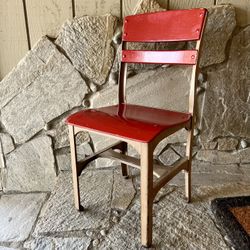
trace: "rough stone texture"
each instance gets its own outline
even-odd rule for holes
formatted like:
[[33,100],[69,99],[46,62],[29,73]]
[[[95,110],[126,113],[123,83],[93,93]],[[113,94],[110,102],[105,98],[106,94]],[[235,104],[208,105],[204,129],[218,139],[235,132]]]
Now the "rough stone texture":
[[115,171],[114,176],[113,192],[111,206],[113,208],[123,210],[127,209],[130,204],[132,201],[136,193],[132,181],[132,179],[126,179],[122,176],[121,171]]
[[9,74],[1,81],[0,88],[1,97],[0,100],[0,109],[13,99],[16,95],[28,87],[39,75],[41,70],[47,62],[51,55],[55,52],[56,48],[48,39],[47,37],[43,37],[33,48],[32,50],[27,53],[27,54]]
[[205,142],[201,143],[202,149],[206,149],[211,150],[216,149],[216,148],[218,144],[218,142],[214,141],[207,141],[209,142]]
[[246,148],[235,152],[228,152],[213,150],[201,150],[197,153],[196,157],[197,159],[202,161],[206,161],[218,164],[228,164],[245,163],[249,163],[250,161],[250,148]]
[[25,194],[5,195],[1,196],[0,201],[0,219],[1,223],[0,232],[0,242],[14,242],[23,241],[27,239],[30,233],[32,228],[35,221],[46,198],[46,194],[38,193],[36,194]]
[[114,58],[114,50],[111,44],[115,29],[116,28],[117,18],[110,15],[104,16],[85,16],[68,21],[64,24],[60,33],[55,43],[60,46],[65,52],[77,70],[89,79],[99,85],[104,84],[111,69]]
[[222,65],[219,67],[213,68],[213,70],[208,71],[208,79],[203,104],[203,111],[201,119],[201,143],[211,141],[215,138],[223,136],[232,136],[246,138],[250,138],[250,124],[249,120],[250,114],[249,92],[250,86],[250,73],[249,69],[250,61],[250,27],[247,27],[235,36],[233,38],[229,55],[229,60],[226,65]]
[[91,241],[89,238],[82,236],[81,238],[77,238],[73,237],[69,238],[51,238],[53,237],[47,238],[39,238],[26,242],[25,241],[24,247],[29,249],[40,250],[49,250],[53,249],[58,250],[79,250],[79,249],[83,250],[87,250],[89,246]]
[[[50,126],[49,124],[50,130],[46,133],[49,135],[53,137],[54,147],[54,149],[57,149],[69,146],[69,132],[67,124],[65,122],[66,118],[71,114],[83,109],[77,109],[79,108],[75,109],[71,112],[67,113],[68,114],[63,117],[56,119]],[[76,144],[78,145],[83,143],[89,141],[89,137],[87,132],[79,132],[76,137]]]
[[14,138],[16,143],[23,143],[42,129],[43,129],[46,123],[50,121],[76,106],[81,105],[82,100],[87,92],[87,87],[80,75],[74,68],[66,57],[62,55],[59,51],[56,51],[50,58],[44,68],[33,82],[19,93],[16,94],[8,104],[2,110],[1,115],[2,121],[6,129]]
[[[155,107],[181,111],[187,111],[188,103],[188,99],[189,89],[188,82],[190,78],[190,74],[191,72],[189,67],[181,67],[176,66],[176,67],[165,68],[161,68],[138,74],[133,77],[129,78],[127,84],[127,97],[128,103],[138,104],[142,105]],[[117,103],[117,96],[118,86],[111,86],[95,94],[92,101],[92,106],[94,108],[103,106],[110,105]]]
[[81,202],[85,209],[84,212],[78,212],[75,208],[73,202],[73,194],[72,190],[71,173],[60,173],[56,187],[49,200],[41,216],[35,229],[34,236],[55,233],[59,233],[64,231],[68,231],[88,229],[93,229],[102,227],[106,227],[109,225],[110,207],[113,179],[113,170],[103,170],[101,171],[91,171],[83,173],[80,178]]
[[[219,185],[233,183],[243,183],[248,184],[250,181],[250,169],[248,166],[244,165],[239,166],[235,164],[227,164],[221,165],[215,164],[215,165],[208,162],[193,161],[192,166],[192,185],[196,186],[206,186]],[[184,186],[185,182],[184,181],[184,174],[178,174],[171,182],[171,184],[180,186]]]
[[218,150],[227,151],[227,150],[230,151],[236,150],[236,148],[238,144],[238,140],[233,138],[222,138],[217,140],[218,142]]
[[209,8],[209,13],[207,23],[204,34],[204,40],[202,50],[202,55],[200,61],[200,66],[205,67],[214,64],[220,63],[224,61],[226,57],[225,52],[226,47],[228,40],[229,40],[236,25],[235,12],[235,8],[231,5],[220,5]]
[[[68,148],[65,148],[55,151],[56,160],[58,168],[62,171],[66,171],[70,170],[71,172],[71,161],[70,148],[66,147]],[[85,157],[94,153],[92,149],[88,143],[84,143],[78,146],[77,147],[77,159],[80,160],[84,159]]]
[[156,0],[142,0],[140,1],[139,1],[137,6],[136,7],[134,11],[134,14],[139,14],[151,12],[163,11],[167,9],[162,8]]
[[1,146],[0,147],[2,147],[3,154],[7,154],[14,150],[15,146],[14,147],[13,141],[10,135],[6,133],[0,133],[0,142]]
[[34,139],[24,144],[9,154],[6,158],[6,164],[7,170],[6,179],[6,183],[4,186],[4,191],[8,191],[13,190],[25,192],[34,191],[48,191],[52,190],[55,182],[55,177],[56,177],[54,157],[52,149],[52,143],[50,138],[46,136],[42,136]]
[[164,150],[164,152],[160,154],[159,159],[164,165],[170,166],[176,162],[176,161],[180,159],[180,156],[177,154],[176,153],[172,148],[167,148],[169,149]]
[[[161,201],[154,205],[154,221],[153,240],[155,249],[228,249],[224,242],[224,241],[218,230],[214,226],[214,224],[207,211],[202,204],[192,203],[187,205],[183,198],[182,191],[177,190],[167,195]],[[121,220],[120,223],[111,228],[103,243],[100,245],[100,249],[140,249],[140,206],[138,201],[134,205]],[[128,240],[128,232],[130,236],[129,238],[134,240]]]

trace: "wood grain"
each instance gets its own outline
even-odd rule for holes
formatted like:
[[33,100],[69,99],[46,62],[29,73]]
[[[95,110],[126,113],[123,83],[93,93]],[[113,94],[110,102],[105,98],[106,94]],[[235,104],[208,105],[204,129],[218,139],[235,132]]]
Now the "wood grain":
[[103,15],[109,13],[118,17],[122,16],[121,15],[121,11],[120,0],[75,0],[75,10],[76,16],[91,15]]
[[169,9],[181,9],[198,8],[203,7],[207,8],[213,6],[214,4],[214,0],[169,0]]
[[250,0],[217,0],[217,4],[231,4],[236,7],[236,14],[237,24],[240,26],[245,26],[250,24]]
[[5,1],[1,0],[0,3],[0,80],[13,68],[24,55],[28,50],[28,45],[23,7],[22,1],[18,0],[11,0]]
[[122,0],[122,16],[124,17],[128,15],[132,15],[134,11],[135,8],[140,1],[141,0]]
[[59,30],[61,26],[67,19],[71,19],[73,17],[72,8],[72,0],[26,0],[26,4],[28,20],[28,25],[29,29],[31,46],[33,46],[43,35],[47,35],[51,37],[56,37]]

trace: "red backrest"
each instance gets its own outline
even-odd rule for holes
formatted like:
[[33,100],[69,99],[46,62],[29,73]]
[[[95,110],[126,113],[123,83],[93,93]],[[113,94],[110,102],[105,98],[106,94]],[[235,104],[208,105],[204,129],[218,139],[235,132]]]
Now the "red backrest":
[[[174,10],[161,12],[142,14],[131,16],[127,16],[124,21],[123,36],[122,35],[123,42],[160,42],[183,41],[192,41],[199,40],[201,36],[205,18],[207,13],[207,9],[192,9],[188,10]],[[175,51],[152,51],[122,50],[122,62],[133,63],[156,63],[179,64],[189,64],[193,65],[196,64],[197,54],[197,50]]]

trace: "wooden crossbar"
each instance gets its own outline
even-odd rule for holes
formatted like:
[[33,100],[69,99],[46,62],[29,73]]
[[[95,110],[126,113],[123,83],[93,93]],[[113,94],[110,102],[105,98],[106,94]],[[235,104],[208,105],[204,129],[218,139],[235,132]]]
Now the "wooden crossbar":
[[[105,157],[115,159],[122,163],[123,163],[136,168],[139,169],[141,169],[140,163],[140,159],[122,154],[120,153],[118,153],[112,150],[109,150],[100,154],[100,157]],[[154,163],[153,166],[153,174],[158,178],[167,172],[172,168],[170,167],[157,164]]]
[[122,147],[122,143],[124,142],[119,141],[101,150],[100,150],[93,154],[89,156],[78,162],[77,163],[77,175],[80,176],[83,170],[87,165],[87,164],[96,159],[102,156],[101,155],[101,154],[106,151],[112,149],[121,149]]
[[187,170],[188,168],[188,157],[183,157],[182,159],[173,164],[170,170],[161,176],[158,180],[154,182],[153,187],[153,197],[157,194],[160,189],[176,175],[182,170]]

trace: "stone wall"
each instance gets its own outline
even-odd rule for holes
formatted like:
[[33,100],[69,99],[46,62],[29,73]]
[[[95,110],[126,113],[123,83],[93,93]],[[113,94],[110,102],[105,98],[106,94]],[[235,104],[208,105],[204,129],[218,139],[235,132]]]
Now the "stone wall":
[[[18,191],[26,192],[35,191],[48,191],[52,189],[59,171],[70,171],[70,155],[67,126],[63,122],[68,115],[78,110],[117,103],[118,60],[120,51],[121,20],[111,15],[103,16],[84,16],[65,22],[57,38],[53,41],[43,36],[32,49],[0,83],[0,188],[3,192]],[[220,5],[209,8],[209,15],[204,37],[204,45],[200,64],[202,72],[199,76],[197,121],[195,131],[194,157],[199,160],[221,164],[233,163],[237,166],[250,163],[250,93],[250,25],[240,29],[236,22],[234,6],[230,5]],[[175,109],[181,111],[187,110],[188,94],[189,87],[186,83],[190,76],[190,68],[179,66],[143,66],[133,65],[129,67],[127,92],[129,102],[162,108]],[[185,152],[186,131],[182,131],[161,142],[155,152],[155,157],[164,164],[171,164],[180,158]],[[82,133],[77,136],[78,157],[82,158],[112,141],[99,136]],[[143,0],[134,13],[164,10],[157,2],[152,0]],[[191,47],[193,44],[161,44],[141,45],[150,49],[157,47],[161,49]],[[98,159],[95,166],[102,168],[115,164],[114,160]],[[130,154],[137,154],[131,147]]]

